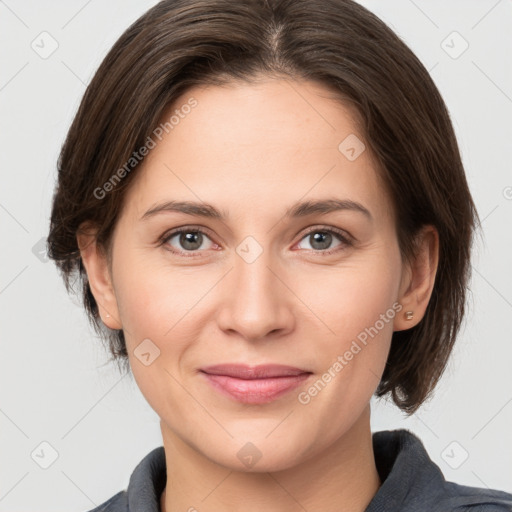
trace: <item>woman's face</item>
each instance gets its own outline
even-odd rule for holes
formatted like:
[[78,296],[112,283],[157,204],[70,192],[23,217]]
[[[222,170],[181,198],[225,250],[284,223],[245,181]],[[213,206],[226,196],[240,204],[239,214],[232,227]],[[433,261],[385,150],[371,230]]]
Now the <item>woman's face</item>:
[[[255,471],[283,470],[325,450],[361,420],[384,370],[393,331],[403,314],[398,303],[406,285],[394,224],[392,206],[349,110],[328,96],[330,91],[315,83],[268,80],[257,85],[240,84],[191,88],[177,100],[163,122],[178,108],[173,126],[150,151],[125,199],[125,206],[114,231],[112,255],[113,298],[98,297],[106,324],[124,329],[132,371],[140,390],[160,418],[164,437],[179,439],[208,458],[227,467],[251,470],[246,454],[253,457]],[[207,377],[203,369],[220,364],[287,365],[308,373],[299,377],[244,381],[228,377]],[[171,201],[193,203],[208,213],[215,209],[222,217],[157,208]],[[316,202],[343,201],[339,208],[310,207]],[[221,390],[215,383],[231,386],[232,393]],[[172,234],[176,228],[184,228],[184,233]]]

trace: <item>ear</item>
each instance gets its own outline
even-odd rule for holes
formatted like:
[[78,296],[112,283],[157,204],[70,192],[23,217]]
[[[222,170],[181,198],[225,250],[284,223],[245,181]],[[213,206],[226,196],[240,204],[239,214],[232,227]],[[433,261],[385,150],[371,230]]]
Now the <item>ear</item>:
[[[416,239],[416,251],[410,263],[404,266],[400,287],[398,301],[403,307],[399,315],[394,316],[394,331],[406,330],[418,324],[424,317],[433,289],[438,266],[439,254],[439,237],[437,229],[433,226],[427,225],[421,229]],[[407,319],[406,312],[412,312],[412,318]]]
[[97,245],[96,229],[88,223],[83,223],[79,228],[76,235],[82,261],[86,271],[90,288],[98,306],[100,316],[104,324],[111,329],[121,329],[122,327],[119,314],[117,300],[115,294],[109,269],[107,256],[102,248]]

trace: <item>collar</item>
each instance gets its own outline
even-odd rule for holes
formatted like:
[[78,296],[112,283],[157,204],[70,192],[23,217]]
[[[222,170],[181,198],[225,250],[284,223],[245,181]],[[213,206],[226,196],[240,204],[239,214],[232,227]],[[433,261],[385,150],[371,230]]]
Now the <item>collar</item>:
[[[495,510],[494,505],[501,504],[506,506],[505,510],[512,510],[512,495],[503,491],[464,486],[446,481],[440,469],[430,458],[420,439],[406,428],[376,432],[372,434],[373,447],[377,470],[382,484],[364,512],[443,512],[454,510],[458,507],[476,505],[489,505]],[[122,512],[160,512],[160,497],[166,485],[166,464],[164,447],[160,446],[152,450],[135,468],[130,478],[128,489],[111,498],[108,503],[118,501],[119,507],[112,510]],[[481,507],[482,511],[491,509]]]

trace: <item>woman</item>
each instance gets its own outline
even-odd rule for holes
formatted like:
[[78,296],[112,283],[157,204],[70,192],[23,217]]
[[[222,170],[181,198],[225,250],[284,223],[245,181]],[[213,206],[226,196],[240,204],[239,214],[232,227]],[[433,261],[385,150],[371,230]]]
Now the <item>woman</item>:
[[148,11],[121,36],[103,62],[87,90],[62,149],[48,241],[49,253],[59,266],[68,286],[75,275],[81,280],[85,308],[119,365],[131,370],[143,395],[161,419],[163,446],[150,452],[133,471],[129,485],[95,510],[123,511],[334,510],[377,512],[387,511],[512,510],[512,495],[502,491],[469,487],[447,482],[416,436],[405,429],[373,433],[370,429],[370,398],[389,394],[400,409],[411,415],[428,399],[444,370],[464,314],[473,235],[478,218],[467,184],[454,132],[442,98],[421,62],[385,24],[364,8],[349,0],[244,0],[165,0]]

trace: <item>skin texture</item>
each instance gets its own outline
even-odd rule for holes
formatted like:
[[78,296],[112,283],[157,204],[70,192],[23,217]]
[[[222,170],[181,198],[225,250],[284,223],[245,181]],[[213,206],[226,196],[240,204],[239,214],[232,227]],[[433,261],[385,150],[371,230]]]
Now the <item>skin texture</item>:
[[[411,328],[422,319],[432,291],[438,259],[438,236],[435,229],[427,225],[420,240],[417,258],[409,265],[403,264],[398,245],[392,204],[377,176],[369,148],[351,162],[337,147],[351,133],[363,140],[350,109],[339,102],[320,83],[269,78],[254,84],[231,83],[227,86],[194,87],[177,99],[167,115],[193,96],[199,104],[151,150],[127,195],[123,210],[114,232],[111,266],[94,242],[94,231],[78,236],[82,257],[104,323],[112,329],[124,329],[133,375],[145,398],[160,417],[167,464],[167,487],[159,502],[165,512],[186,511],[273,511],[324,510],[364,511],[381,484],[375,465],[370,426],[370,400],[383,373],[393,331]],[[267,404],[242,404],[213,390],[199,370],[203,366],[231,362],[251,364],[275,363],[295,366],[314,373],[302,386]],[[358,334],[371,326],[397,302],[403,306],[307,405],[299,402],[298,393],[306,390],[344,354]],[[349,209],[288,220],[283,214],[297,201],[334,198],[357,201],[370,211],[372,219]],[[224,221],[164,211],[141,221],[141,216],[161,201],[206,201],[229,215]],[[181,226],[201,227],[206,233],[189,254],[178,235],[159,245],[159,236]],[[133,354],[138,345],[148,337],[161,353],[148,367]],[[322,247],[306,230],[323,233],[330,227],[340,229],[354,239],[350,246],[334,235]],[[256,240],[263,253],[249,264],[236,250],[248,235]],[[245,466],[236,454],[250,441],[262,456],[252,467]],[[406,321],[404,311],[414,311],[414,318]]]

